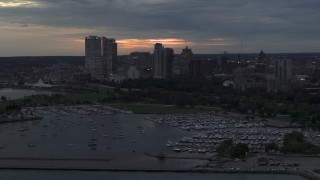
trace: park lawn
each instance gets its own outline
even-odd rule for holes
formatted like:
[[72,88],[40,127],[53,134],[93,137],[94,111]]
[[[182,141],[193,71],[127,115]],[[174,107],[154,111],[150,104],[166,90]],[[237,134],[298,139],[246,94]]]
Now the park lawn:
[[173,105],[169,105],[153,104],[114,104],[113,107],[119,108],[131,111],[134,113],[180,113],[205,112],[212,111],[213,109],[209,107],[198,106],[194,107],[177,107]]
[[89,101],[91,102],[96,101],[96,102],[102,99],[110,96],[109,94],[103,93],[77,93],[75,94],[69,94],[65,97],[63,98],[73,101]]
[[291,115],[278,115],[276,116],[276,120],[278,120],[284,122],[290,123],[292,119],[290,116]]

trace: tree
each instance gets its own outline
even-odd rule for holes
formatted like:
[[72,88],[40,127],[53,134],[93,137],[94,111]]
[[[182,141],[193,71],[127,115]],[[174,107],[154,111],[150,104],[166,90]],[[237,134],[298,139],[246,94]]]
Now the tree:
[[278,145],[274,142],[270,143],[269,143],[265,145],[265,152],[268,153],[269,153],[273,151],[278,151],[279,149]]
[[19,87],[20,86],[23,86],[25,83],[23,79],[20,79],[18,82]]
[[307,142],[304,140],[304,136],[303,133],[295,131],[285,135],[283,143],[283,147],[281,147],[280,151],[283,153],[289,153],[308,154],[319,154],[320,152],[320,147]]
[[186,98],[186,102],[187,100],[186,104],[191,105],[189,106],[193,108],[195,106],[196,102],[195,98],[194,98],[190,96],[191,97]]
[[290,145],[290,144],[298,142],[299,144],[299,142],[303,142],[304,141],[304,137],[303,133],[295,131],[292,132],[287,134],[286,134],[284,138],[283,145]]
[[246,157],[247,153],[249,152],[249,148],[247,144],[240,143],[235,145],[234,145],[232,140],[230,139],[228,140],[222,141],[220,145],[217,148],[217,152],[220,157],[238,158],[242,158]]
[[233,142],[230,138],[229,140],[225,140],[221,142],[219,146],[218,146],[216,150],[217,150],[218,155],[222,157],[229,157],[233,150]]
[[182,108],[186,106],[186,101],[184,97],[185,96],[179,95],[177,95],[175,99],[175,105],[180,108]]
[[8,99],[4,96],[1,96],[1,101],[6,101]]
[[114,93],[120,93],[120,91],[121,91],[119,86],[116,86],[114,89]]
[[236,144],[233,148],[233,150],[231,156],[233,158],[242,158],[246,157],[247,153],[249,152],[249,148],[247,144],[239,143],[240,144]]

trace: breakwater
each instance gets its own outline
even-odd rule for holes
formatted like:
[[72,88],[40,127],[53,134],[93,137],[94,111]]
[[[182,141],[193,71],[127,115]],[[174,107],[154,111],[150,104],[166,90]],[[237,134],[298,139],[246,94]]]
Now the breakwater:
[[277,174],[296,175],[311,180],[318,180],[320,179],[318,175],[308,171],[291,171],[283,169],[234,169],[230,168],[226,169],[221,168],[211,169],[213,168],[189,169],[132,169],[110,168],[89,168],[81,167],[83,168],[75,167],[63,167],[65,168],[58,167],[54,167],[50,166],[46,167],[45,166],[41,167],[22,167],[24,166],[17,167],[11,166],[5,167],[1,166],[0,169],[5,170],[37,170],[37,171],[41,170],[68,171],[99,171],[122,172],[137,172],[160,173],[207,173],[240,174],[244,173],[253,174]]

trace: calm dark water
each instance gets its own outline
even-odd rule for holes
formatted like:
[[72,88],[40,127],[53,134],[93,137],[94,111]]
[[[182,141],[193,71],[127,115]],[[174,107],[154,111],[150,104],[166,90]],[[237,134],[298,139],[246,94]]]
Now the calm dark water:
[[[168,140],[175,141],[180,139],[185,136],[189,136],[194,133],[145,120],[146,115],[130,114],[102,115],[88,115],[70,114],[69,116],[58,114],[53,112],[43,115],[43,120],[25,122],[21,122],[0,124],[0,167],[35,167],[66,168],[70,167],[75,168],[113,168],[136,169],[182,169],[189,168],[206,163],[206,161],[194,160],[162,160],[144,155],[147,152],[156,154],[159,153],[165,153],[174,154],[171,148],[165,146]],[[210,179],[225,180],[251,180],[255,179],[264,180],[271,179],[275,180],[282,179],[299,180],[304,178],[296,176],[283,175],[227,174],[208,174],[186,173],[147,173],[139,172],[135,173],[123,172],[98,172],[76,171],[31,171],[9,170],[0,170],[0,180],[35,180],[40,179],[53,180],[57,179],[61,180],[80,179],[106,179],[119,180],[128,179],[133,180],[166,179],[205,180]],[[34,94],[51,93],[45,91],[1,89],[0,96],[10,97],[11,99],[20,98]],[[93,139],[96,144],[95,149],[88,145]],[[105,161],[97,161],[94,159],[105,159]],[[59,160],[44,160],[49,159],[61,159]],[[74,159],[72,160],[60,160],[62,159]],[[32,159],[43,159],[41,160],[29,160]],[[8,157],[13,159],[3,159]]]
[[54,92],[41,90],[24,89],[19,89],[3,88],[4,89],[0,89],[0,97],[3,96],[7,97],[7,99],[18,99],[22,98],[26,96],[36,95],[39,94],[45,94],[50,95]]
[[94,172],[72,171],[20,171],[4,170],[0,170],[0,176],[1,180],[38,180],[42,179],[49,180],[74,180],[72,179],[81,180],[93,179],[96,180],[104,180],[108,179],[113,180],[174,180],[180,179],[187,180],[271,180],[306,180],[298,176],[286,175],[255,174],[209,174],[187,173],[153,173],[135,172],[131,173],[125,172]]
[[[145,115],[140,115],[132,114],[126,115],[122,114],[114,115],[77,115],[63,116],[52,113],[46,116],[40,121],[0,124],[0,145],[4,147],[0,151],[0,157],[37,158],[86,158],[90,159],[101,158],[111,160],[109,161],[88,161],[84,162],[78,161],[45,161],[5,160],[0,160],[0,165],[25,166],[33,166],[82,167],[96,167],[119,168],[154,168],[158,169],[177,168],[187,168],[204,163],[204,161],[188,160],[162,160],[144,155],[146,152],[153,153],[174,153],[171,148],[165,146],[168,140],[176,140],[184,136],[190,135],[190,132],[184,131],[164,125],[144,120]],[[92,139],[95,139],[97,145],[95,151],[88,145]],[[30,148],[30,144],[35,145]]]

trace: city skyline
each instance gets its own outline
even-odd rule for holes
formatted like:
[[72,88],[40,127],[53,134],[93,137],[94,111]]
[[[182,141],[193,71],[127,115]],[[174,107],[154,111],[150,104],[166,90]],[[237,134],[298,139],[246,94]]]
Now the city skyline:
[[227,2],[218,0],[209,1],[205,0],[194,1],[190,0],[178,1],[155,0],[151,1],[143,0],[115,0],[111,1],[91,0],[71,0],[65,1],[59,0],[55,1],[43,0],[1,0],[0,5],[0,31],[1,35],[0,56],[73,55],[84,55],[84,42],[83,37],[95,35],[117,38],[119,55],[129,54],[135,51],[145,51],[152,52],[155,43],[161,43],[179,52],[186,46],[191,47],[196,54],[217,54],[226,51],[232,53],[250,53],[259,52],[262,48],[266,53],[289,52],[319,52],[320,38],[317,33],[320,29],[317,20],[320,16],[318,9],[320,2],[316,0],[309,0],[303,1],[295,0],[278,2],[274,0],[265,2],[250,0],[232,0]]

